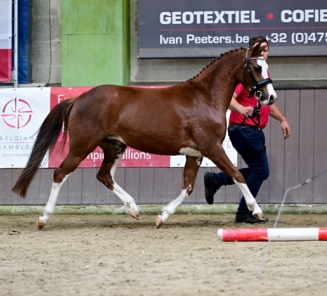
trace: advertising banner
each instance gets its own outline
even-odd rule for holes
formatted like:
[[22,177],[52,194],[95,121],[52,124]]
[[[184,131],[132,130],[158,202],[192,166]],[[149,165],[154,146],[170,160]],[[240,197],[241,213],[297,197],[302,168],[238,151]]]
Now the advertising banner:
[[[123,157],[118,167],[170,167],[170,157],[168,156],[154,155],[136,150],[128,147],[125,152]],[[76,87],[72,88],[58,87],[59,88],[53,87],[51,93],[51,109],[56,105],[62,101],[68,98],[75,97],[85,92],[92,87]],[[68,145],[69,141],[67,141],[66,145],[61,152],[62,135],[61,135],[53,151],[50,156],[49,161],[49,167],[58,167],[61,163],[67,154],[68,150]],[[104,158],[103,150],[98,146],[94,151],[87,156],[80,164],[79,167],[100,167]]]
[[0,0],[0,10],[1,14],[0,21],[0,82],[10,82],[12,78],[12,0]]
[[[90,87],[55,87],[51,88],[30,88],[8,89],[0,89],[0,106],[1,110],[0,137],[0,168],[21,168],[25,167],[35,141],[38,129],[49,112],[53,108],[63,100],[76,97],[92,88]],[[133,167],[137,168],[156,167],[183,167],[185,163],[185,156],[176,156],[156,155],[136,150],[128,146],[118,167]],[[69,140],[68,136],[65,147],[61,148],[63,133],[61,133],[53,150],[50,154],[46,156],[41,167],[57,168],[68,154]],[[79,164],[79,168],[97,168],[101,166],[104,156],[102,149],[98,147]],[[233,147],[227,135],[223,145],[226,153],[236,167],[237,161],[237,153]],[[216,167],[209,159],[204,158],[201,166],[206,167]],[[151,88],[160,88],[165,86],[151,86]]]
[[163,1],[139,0],[139,58],[177,58],[216,57],[229,50],[241,47],[248,47],[249,40],[252,36],[259,35],[265,36],[271,45],[270,56],[326,56],[327,34],[327,2],[323,0],[274,1],[248,0],[241,1],[237,0],[222,1],[212,0],[199,1],[195,0],[167,0]]
[[[20,168],[25,167],[28,159],[33,147],[37,134],[38,130],[46,116],[50,111],[50,88],[20,88],[14,89],[8,88],[0,89],[0,108],[1,113],[0,124],[0,168]],[[48,167],[47,159],[42,163],[42,167]]]

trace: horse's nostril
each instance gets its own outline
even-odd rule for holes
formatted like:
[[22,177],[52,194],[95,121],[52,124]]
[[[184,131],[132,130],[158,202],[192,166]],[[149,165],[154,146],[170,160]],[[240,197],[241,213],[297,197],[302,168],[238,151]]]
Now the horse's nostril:
[[270,95],[269,100],[269,105],[273,104],[276,100],[278,98],[273,95]]

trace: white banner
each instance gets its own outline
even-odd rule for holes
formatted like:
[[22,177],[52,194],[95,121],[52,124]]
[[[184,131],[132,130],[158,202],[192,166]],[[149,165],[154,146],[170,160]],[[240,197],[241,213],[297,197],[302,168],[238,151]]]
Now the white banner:
[[[23,88],[13,89],[5,88],[0,90],[0,168],[24,168],[31,152],[39,129],[45,118],[53,107],[64,98],[75,97],[88,90],[90,87],[70,88],[66,88]],[[129,147],[126,151],[119,167],[184,167],[185,161],[185,156],[163,156],[146,153],[141,152]],[[97,148],[81,163],[79,167],[100,167],[103,159],[103,155],[101,149]],[[46,155],[41,167],[58,167],[63,159],[64,155],[55,150],[50,156]],[[228,157],[235,166],[237,165],[237,151],[233,148],[227,133],[223,146]],[[215,164],[205,157],[201,166],[204,167],[215,167]],[[227,114],[227,120],[229,117],[229,110]]]
[[[37,134],[37,132],[45,118],[50,111],[50,94],[51,88],[27,88],[7,89],[0,89],[0,108],[1,112],[0,127],[0,168],[23,168],[26,164],[33,147]],[[46,167],[49,165],[45,161],[42,166]]]
[[0,11],[1,15],[0,20],[0,81],[6,82],[11,80],[12,76],[12,57],[11,59],[12,53],[12,0],[0,0]]
[[[232,145],[227,132],[226,131],[226,136],[224,140],[222,145],[226,154],[235,167],[236,165],[237,167],[237,152]],[[186,161],[186,157],[183,155],[179,155],[181,156],[171,156],[170,161],[170,167],[184,167]],[[216,166],[212,161],[205,157],[204,156],[202,163],[201,162],[201,167],[216,167]],[[230,110],[227,110],[226,116],[227,122],[228,123],[229,122]]]

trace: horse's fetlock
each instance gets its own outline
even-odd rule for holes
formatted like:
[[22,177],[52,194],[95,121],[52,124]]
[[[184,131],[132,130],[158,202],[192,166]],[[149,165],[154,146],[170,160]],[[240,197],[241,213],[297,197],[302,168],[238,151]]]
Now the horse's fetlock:
[[192,191],[193,193],[193,188],[191,184],[186,188],[186,191],[187,195],[191,195]]
[[45,209],[43,213],[43,216],[47,215],[48,216],[49,216],[53,214],[53,210],[51,210]]
[[175,210],[171,210],[165,207],[162,211],[162,213],[165,213],[169,215],[173,215],[175,212]]

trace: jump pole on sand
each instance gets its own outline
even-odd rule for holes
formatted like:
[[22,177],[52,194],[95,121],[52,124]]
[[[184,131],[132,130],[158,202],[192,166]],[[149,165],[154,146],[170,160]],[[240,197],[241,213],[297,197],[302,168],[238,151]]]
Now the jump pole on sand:
[[245,229],[218,229],[217,233],[220,240],[226,242],[233,242],[237,241],[241,242],[250,241],[327,241],[327,228],[247,228]]

